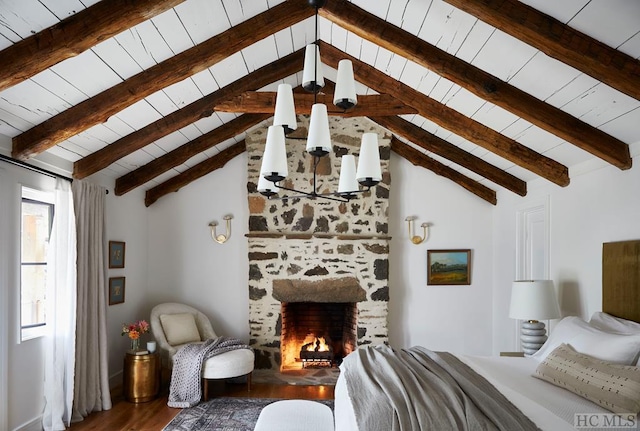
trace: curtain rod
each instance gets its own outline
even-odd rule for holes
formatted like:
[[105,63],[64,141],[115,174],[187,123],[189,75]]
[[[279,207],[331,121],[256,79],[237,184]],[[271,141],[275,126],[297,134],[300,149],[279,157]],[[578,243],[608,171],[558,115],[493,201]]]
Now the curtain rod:
[[[7,156],[0,154],[0,160],[32,171],[38,173],[49,176],[49,177],[58,178],[65,180],[71,183],[73,182],[73,179],[68,177],[51,171],[43,168],[38,167],[17,159]],[[106,189],[106,194],[110,193]]]

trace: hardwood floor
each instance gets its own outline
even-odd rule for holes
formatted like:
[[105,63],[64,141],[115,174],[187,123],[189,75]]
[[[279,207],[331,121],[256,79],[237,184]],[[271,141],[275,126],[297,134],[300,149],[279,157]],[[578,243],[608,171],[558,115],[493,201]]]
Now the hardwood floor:
[[[167,403],[168,389],[164,389],[159,398],[150,402],[136,404],[125,401],[120,393],[114,393],[112,397],[113,407],[110,411],[91,413],[84,421],[72,424],[69,431],[116,431],[120,430],[135,431],[161,431],[181,409],[168,408]],[[334,386],[311,386],[262,384],[256,383],[251,385],[251,391],[247,392],[247,386],[243,384],[226,384],[222,382],[214,382],[210,385],[209,398],[225,396],[230,397],[272,398],[287,399],[334,399]]]

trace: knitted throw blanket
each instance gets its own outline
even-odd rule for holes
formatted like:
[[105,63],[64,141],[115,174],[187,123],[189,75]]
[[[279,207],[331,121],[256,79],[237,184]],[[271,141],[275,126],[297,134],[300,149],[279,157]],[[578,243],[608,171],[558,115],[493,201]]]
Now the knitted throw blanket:
[[233,350],[245,348],[251,349],[240,340],[226,337],[220,337],[216,339],[209,339],[202,343],[189,344],[180,349],[173,357],[173,367],[170,385],[170,393],[168,399],[168,406],[174,408],[189,408],[199,403],[201,398],[201,381],[202,367],[205,361],[214,356]]

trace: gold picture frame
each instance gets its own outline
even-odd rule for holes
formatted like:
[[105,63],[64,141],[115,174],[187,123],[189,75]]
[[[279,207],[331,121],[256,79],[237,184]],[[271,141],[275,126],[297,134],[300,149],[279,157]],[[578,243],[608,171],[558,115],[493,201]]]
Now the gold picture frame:
[[471,285],[471,249],[452,249],[450,250],[427,250],[427,285]]

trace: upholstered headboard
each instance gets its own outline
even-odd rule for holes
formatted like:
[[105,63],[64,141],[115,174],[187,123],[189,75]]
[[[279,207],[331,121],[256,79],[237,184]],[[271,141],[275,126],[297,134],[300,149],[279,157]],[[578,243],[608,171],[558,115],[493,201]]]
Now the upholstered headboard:
[[602,256],[602,278],[603,294],[602,311],[615,316],[634,321],[640,322],[640,240],[604,243]]

